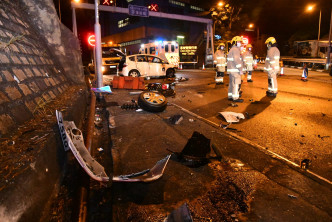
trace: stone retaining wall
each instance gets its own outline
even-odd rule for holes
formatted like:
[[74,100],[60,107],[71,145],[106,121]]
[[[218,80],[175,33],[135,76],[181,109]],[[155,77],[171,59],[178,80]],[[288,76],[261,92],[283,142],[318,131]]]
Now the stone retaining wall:
[[69,29],[65,27],[60,23],[51,0],[23,0],[17,1],[1,0],[0,3],[0,138],[16,129],[19,125],[32,118],[36,112],[40,112],[47,103],[54,99],[71,85],[84,83],[83,72],[79,42]]

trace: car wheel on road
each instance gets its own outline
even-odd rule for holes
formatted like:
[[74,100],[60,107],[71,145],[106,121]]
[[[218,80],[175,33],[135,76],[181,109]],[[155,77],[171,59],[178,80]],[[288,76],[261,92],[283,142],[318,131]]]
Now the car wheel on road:
[[165,110],[167,106],[167,99],[162,95],[158,93],[145,91],[147,92],[142,92],[139,96],[138,100],[138,104],[143,110],[151,112],[161,112]]
[[166,72],[166,76],[167,78],[171,78],[175,77],[175,70],[173,69],[168,69]]
[[139,77],[140,75],[139,71],[135,69],[134,69],[130,71],[128,75],[129,76],[135,77]]

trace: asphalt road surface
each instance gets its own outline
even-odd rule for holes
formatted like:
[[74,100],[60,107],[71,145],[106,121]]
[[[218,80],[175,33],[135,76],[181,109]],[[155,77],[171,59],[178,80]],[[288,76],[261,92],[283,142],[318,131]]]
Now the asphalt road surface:
[[237,107],[230,106],[232,102],[227,100],[228,76],[225,76],[225,85],[216,85],[214,82],[215,71],[211,70],[179,70],[175,76],[189,78],[189,80],[177,84],[175,89],[177,94],[174,98],[169,98],[169,101],[217,124],[226,123],[217,112],[230,111],[249,114],[250,118],[243,120],[236,124],[232,124],[227,130],[236,134],[258,145],[275,153],[296,164],[300,165],[302,160],[309,159],[309,170],[326,179],[332,181],[332,109],[332,77],[325,73],[311,71],[307,82],[300,81],[302,70],[297,69],[285,68],[285,76],[278,77],[278,86],[279,90],[278,95],[275,99],[271,99],[265,95],[268,83],[266,73],[259,71],[253,72],[253,78],[254,82],[250,83],[244,81],[241,88],[243,92],[242,97],[244,103],[238,103]]

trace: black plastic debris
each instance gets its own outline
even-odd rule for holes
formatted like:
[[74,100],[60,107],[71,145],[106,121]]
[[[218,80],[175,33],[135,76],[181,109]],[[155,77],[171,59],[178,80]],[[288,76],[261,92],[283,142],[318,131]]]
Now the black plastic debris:
[[322,136],[318,135],[318,138],[322,138],[320,139],[324,140],[324,138],[329,138],[331,136]]
[[192,167],[197,167],[202,166],[208,163],[209,161],[208,157],[206,156],[210,153],[211,149],[210,144],[210,139],[207,138],[202,134],[196,131],[195,130],[192,136],[188,141],[184,148],[180,153],[178,152],[169,151],[175,154],[176,158],[176,160],[182,163],[187,166]]
[[301,162],[300,167],[303,169],[308,169],[311,163],[311,160],[307,159],[303,159]]
[[238,107],[238,104],[234,103],[230,103],[229,106],[236,107]]
[[26,150],[26,152],[30,152],[31,151],[35,149],[31,147],[30,148],[29,146]]
[[184,204],[170,213],[164,221],[167,222],[192,222],[193,220],[191,216],[190,211],[187,204],[186,203]]
[[166,84],[156,83],[149,83],[147,86],[147,90],[152,91],[157,91],[159,92],[166,97],[174,96],[176,93],[174,89],[175,83]]
[[183,120],[183,116],[181,115],[174,115],[170,117],[169,116],[168,121],[172,124],[177,125],[178,124]]
[[121,106],[121,109],[130,110],[137,110],[139,107],[136,101],[134,100],[133,99],[132,103],[126,103]]

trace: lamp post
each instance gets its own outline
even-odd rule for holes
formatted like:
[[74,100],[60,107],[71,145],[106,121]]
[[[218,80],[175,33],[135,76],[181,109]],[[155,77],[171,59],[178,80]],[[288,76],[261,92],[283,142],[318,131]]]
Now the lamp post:
[[329,37],[328,45],[327,56],[326,65],[326,69],[327,71],[331,62],[330,56],[331,50],[331,40],[332,24],[332,8],[331,10],[331,17],[330,22]]
[[[319,45],[320,36],[321,22],[321,11],[320,9],[319,18],[319,27],[318,31],[317,44],[316,57],[319,57],[318,53]],[[307,11],[309,12],[313,11],[313,10],[315,6],[314,5],[310,5],[307,7]]]
[[101,42],[101,27],[99,23],[99,13],[98,9],[99,5],[99,0],[95,0],[95,23],[94,27],[95,35],[95,53],[96,57],[95,58],[96,62],[97,80],[97,87],[99,88],[103,87],[102,70],[101,72],[102,61]]
[[[75,9],[73,6],[72,11],[72,21],[73,29],[72,27],[73,33],[77,38],[77,30],[76,15]],[[79,3],[81,1],[79,0],[74,0],[75,3]]]

